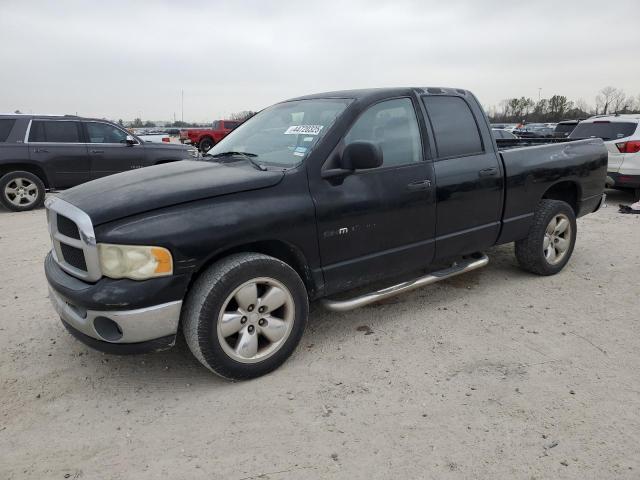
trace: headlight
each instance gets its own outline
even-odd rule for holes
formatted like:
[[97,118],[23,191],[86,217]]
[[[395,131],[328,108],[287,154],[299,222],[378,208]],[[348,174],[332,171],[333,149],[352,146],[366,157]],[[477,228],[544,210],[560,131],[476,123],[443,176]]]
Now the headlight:
[[127,278],[137,280],[141,280],[170,275],[173,273],[173,266],[171,253],[166,248],[151,246],[119,245],[111,244],[98,244],[98,249],[100,265],[103,274],[108,277],[116,279],[121,278]]

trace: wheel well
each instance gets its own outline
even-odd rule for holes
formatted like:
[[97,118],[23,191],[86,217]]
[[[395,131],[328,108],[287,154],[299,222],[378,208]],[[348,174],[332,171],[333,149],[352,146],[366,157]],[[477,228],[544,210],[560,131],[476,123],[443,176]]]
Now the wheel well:
[[29,172],[37,176],[41,179],[44,184],[46,188],[51,188],[46,175],[43,169],[37,165],[31,164],[27,164],[15,163],[13,164],[6,164],[0,165],[0,177],[1,177],[8,173],[15,171],[24,171]]
[[266,240],[240,245],[218,252],[206,261],[192,276],[191,283],[193,283],[198,276],[211,265],[230,254],[247,252],[260,253],[271,256],[280,260],[287,264],[296,271],[304,283],[310,298],[315,290],[315,284],[312,278],[311,272],[304,256],[297,248],[285,242],[277,240]]
[[215,144],[215,141],[211,136],[207,135],[200,138],[198,143],[199,143],[206,139],[209,140]]
[[542,199],[560,200],[565,202],[571,206],[576,216],[578,215],[579,209],[579,186],[574,182],[568,181],[564,181],[553,185],[546,191],[542,197]]

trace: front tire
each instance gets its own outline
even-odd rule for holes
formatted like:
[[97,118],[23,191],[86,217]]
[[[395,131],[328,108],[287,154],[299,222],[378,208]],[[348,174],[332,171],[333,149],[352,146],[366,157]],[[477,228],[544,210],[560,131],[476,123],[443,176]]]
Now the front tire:
[[45,195],[45,186],[42,180],[37,176],[29,172],[23,171],[15,171],[6,174],[0,178],[0,203],[9,210],[16,211],[27,211],[41,206],[44,201]]
[[526,237],[515,242],[515,253],[519,264],[523,269],[539,275],[553,275],[562,270],[569,260],[574,249],[577,232],[575,214],[571,206],[562,201],[545,199],[540,202],[534,216],[533,222]]
[[206,367],[220,376],[235,380],[242,380],[261,376],[279,367],[293,353],[303,334],[308,316],[308,298],[306,288],[297,273],[287,264],[270,256],[254,253],[240,253],[224,258],[207,269],[196,281],[188,294],[182,314],[183,332],[188,345],[195,357]]
[[203,154],[209,151],[214,145],[214,141],[209,138],[205,138],[200,141],[199,146],[200,150]]

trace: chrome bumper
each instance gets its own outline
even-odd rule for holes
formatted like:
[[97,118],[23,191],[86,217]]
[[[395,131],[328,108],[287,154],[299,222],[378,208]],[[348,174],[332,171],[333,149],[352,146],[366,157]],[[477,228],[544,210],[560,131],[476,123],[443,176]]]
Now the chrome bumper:
[[113,343],[138,343],[176,334],[178,327],[182,301],[176,301],[134,310],[117,310],[103,311],[87,310],[69,303],[61,295],[49,287],[50,299],[55,309],[63,321],[82,333],[97,340]]

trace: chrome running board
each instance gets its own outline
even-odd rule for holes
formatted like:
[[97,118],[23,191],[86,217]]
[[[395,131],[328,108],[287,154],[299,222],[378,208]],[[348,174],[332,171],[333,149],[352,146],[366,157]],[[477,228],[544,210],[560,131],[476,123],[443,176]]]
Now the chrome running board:
[[455,263],[449,267],[409,281],[404,282],[370,293],[362,295],[346,300],[333,300],[325,298],[321,300],[322,305],[326,308],[333,311],[340,312],[348,311],[357,308],[406,292],[447,279],[460,274],[465,273],[486,266],[489,260],[487,256],[483,253],[475,253]]

